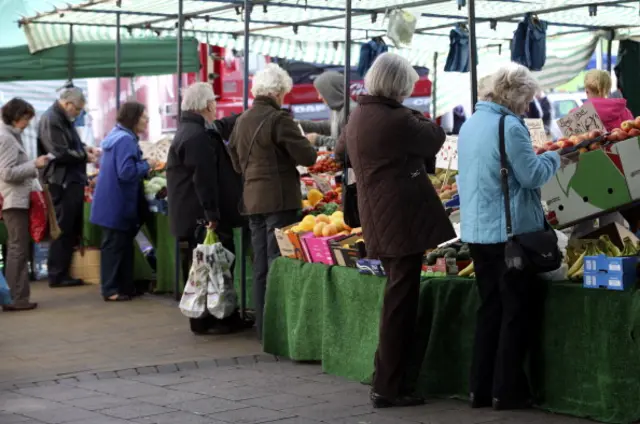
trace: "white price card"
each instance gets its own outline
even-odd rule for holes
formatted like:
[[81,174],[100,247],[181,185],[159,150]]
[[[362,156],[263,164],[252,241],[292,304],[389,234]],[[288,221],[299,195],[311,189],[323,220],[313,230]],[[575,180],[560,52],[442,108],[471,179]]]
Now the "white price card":
[[546,133],[542,119],[525,119],[525,123],[529,130],[530,136],[534,147],[539,147],[543,146],[547,139]]
[[458,159],[457,136],[447,136],[444,144],[436,156],[436,167],[441,169],[445,169],[458,170]]
[[557,120],[557,123],[562,132],[565,137],[569,137],[575,135],[583,134],[593,130],[606,131],[605,127],[592,104],[588,102],[579,108],[573,111],[566,116]]

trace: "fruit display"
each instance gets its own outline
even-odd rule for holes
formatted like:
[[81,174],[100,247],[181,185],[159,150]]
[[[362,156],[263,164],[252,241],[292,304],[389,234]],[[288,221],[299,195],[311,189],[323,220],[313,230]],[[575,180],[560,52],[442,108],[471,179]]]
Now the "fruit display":
[[160,176],[156,176],[148,180],[144,180],[144,188],[146,197],[151,198],[162,198],[166,197],[166,192],[167,182],[166,177]]
[[307,168],[307,170],[310,174],[333,173],[337,172],[341,169],[333,157],[327,156],[317,161],[317,163]]
[[447,171],[446,169],[437,169],[435,175],[429,175],[429,178],[439,197],[445,207],[457,208],[459,206],[458,191],[456,180],[457,171],[451,170]]
[[426,265],[432,265],[436,264],[438,258],[452,258],[458,261],[467,261],[471,259],[470,254],[469,248],[468,244],[462,243],[455,243],[447,247],[433,250],[427,253],[426,258]]
[[305,216],[300,223],[287,230],[295,233],[308,232],[313,232],[314,236],[319,237],[328,237],[341,234],[346,236],[356,234],[358,229],[352,229],[344,223],[343,213],[340,211],[334,211],[331,215],[323,214],[319,214],[318,216],[310,215]]
[[624,246],[622,250],[612,242],[610,238],[606,235],[602,235],[596,240],[591,240],[586,242],[583,250],[577,250],[574,248],[568,247],[566,260],[569,266],[568,277],[572,280],[582,280],[584,273],[584,261],[585,257],[601,255],[605,255],[608,257],[616,257],[637,256],[639,252],[638,248],[628,236],[623,239]]

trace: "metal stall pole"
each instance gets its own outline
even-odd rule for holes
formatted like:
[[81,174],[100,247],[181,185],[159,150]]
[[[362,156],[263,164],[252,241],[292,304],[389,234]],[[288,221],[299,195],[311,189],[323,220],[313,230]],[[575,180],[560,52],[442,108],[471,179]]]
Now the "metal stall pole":
[[74,41],[74,37],[73,24],[69,24],[69,33],[68,56],[68,64],[67,68],[68,78],[68,82],[72,82],[73,78],[74,68],[75,56]]
[[438,56],[438,52],[435,51],[433,61],[433,69],[431,77],[432,83],[432,93],[431,97],[432,107],[432,118],[435,123],[437,116],[437,70]]
[[115,67],[116,89],[116,111],[120,110],[120,105],[121,101],[120,97],[121,89],[121,36],[120,32],[121,28],[121,14],[119,11],[116,15],[116,34],[115,57]]
[[[183,6],[183,0],[178,0],[178,12],[177,35],[177,105],[176,128],[179,126],[181,113],[182,89],[183,57],[183,27],[184,23]],[[176,239],[175,248],[175,267],[174,296],[177,302],[181,299],[180,288],[181,261],[181,256],[180,241]]]
[[613,40],[615,36],[615,34],[614,30],[611,30],[607,39],[607,72],[611,73],[612,69],[612,48]]
[[350,113],[351,89],[350,91],[351,77],[351,27],[352,21],[351,17],[352,9],[352,0],[345,0],[345,53],[344,76],[344,104],[343,108],[345,116],[343,121],[346,123]]
[[[243,110],[246,111],[249,107],[249,35],[251,8],[251,0],[244,0],[244,53],[243,76]],[[248,234],[246,226],[244,224],[241,228],[240,243],[240,268],[241,290],[241,318],[246,321],[247,296],[246,277],[246,261],[247,247],[245,241]]]
[[470,66],[471,89],[472,99],[472,106],[474,109],[478,99],[477,63],[476,58],[477,50],[476,27],[475,4],[475,0],[468,0],[467,9],[468,7],[468,22],[470,46],[469,50],[470,58],[469,62]]

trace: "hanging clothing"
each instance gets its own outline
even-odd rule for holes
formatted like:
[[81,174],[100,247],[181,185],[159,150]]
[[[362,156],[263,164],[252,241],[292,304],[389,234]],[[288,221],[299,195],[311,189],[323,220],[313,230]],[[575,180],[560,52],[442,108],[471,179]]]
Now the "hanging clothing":
[[526,13],[523,21],[521,21],[518,25],[511,43],[511,60],[524,66],[533,71],[540,71],[544,66],[546,59],[546,38],[547,22],[541,20],[529,13]]
[[635,117],[640,115],[640,84],[637,71],[640,65],[640,43],[630,40],[621,40],[619,46],[617,59],[618,63],[614,67],[618,83],[619,90],[627,101],[627,106]]
[[459,105],[453,109],[453,125],[452,134],[456,135],[460,133],[460,129],[466,120],[466,115],[463,106]]
[[378,56],[388,51],[388,47],[381,37],[377,37],[361,45],[359,60],[357,70],[358,74],[363,78]]
[[[468,30],[463,25],[457,24],[455,28],[450,31],[450,48],[444,68],[445,72],[469,72],[470,62],[470,58],[469,54],[470,48],[470,43]],[[476,64],[478,63],[477,50],[474,53],[476,57]]]

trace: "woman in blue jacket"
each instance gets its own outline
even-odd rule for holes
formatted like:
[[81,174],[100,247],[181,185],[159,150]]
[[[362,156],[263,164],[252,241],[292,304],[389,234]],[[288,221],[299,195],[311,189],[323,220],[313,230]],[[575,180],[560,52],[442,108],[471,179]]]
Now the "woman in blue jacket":
[[524,360],[530,335],[530,315],[533,310],[532,291],[536,276],[506,270],[504,252],[507,239],[503,193],[501,187],[499,141],[499,123],[502,115],[506,115],[504,132],[508,165],[508,181],[511,205],[513,231],[515,235],[543,230],[545,218],[539,189],[554,176],[560,166],[560,155],[556,152],[549,152],[539,155],[535,155],[528,130],[521,118],[539,88],[532,74],[524,67],[513,64],[500,69],[490,77],[483,79],[476,111],[462,126],[458,140],[459,186],[462,240],[470,244],[481,305],[477,313],[477,324],[471,374],[471,407],[492,406],[496,409],[511,409],[529,406],[531,396],[524,370]]
[[131,300],[133,277],[134,239],[139,229],[141,219],[138,210],[142,181],[155,164],[142,160],[142,154],[138,144],[138,135],[145,132],[148,122],[148,118],[144,105],[136,102],[127,102],[118,110],[117,124],[101,144],[103,155],[100,162],[100,172],[98,176],[92,205],[90,222],[103,228],[103,236],[101,250],[101,281],[102,295],[105,301],[124,301]]

